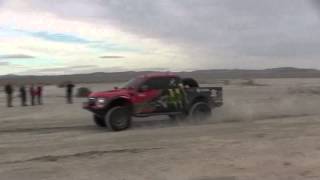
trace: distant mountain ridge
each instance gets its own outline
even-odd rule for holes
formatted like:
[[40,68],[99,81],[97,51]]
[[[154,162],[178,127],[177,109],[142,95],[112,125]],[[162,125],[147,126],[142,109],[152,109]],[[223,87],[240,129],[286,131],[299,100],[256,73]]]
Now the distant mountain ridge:
[[[233,69],[222,69],[200,70],[193,71],[187,72],[175,72],[184,77],[192,77],[201,81],[207,81],[221,79],[245,79],[268,78],[320,78],[320,70],[314,69],[308,69],[288,67],[282,67],[278,68],[275,68],[259,70]],[[99,72],[87,74],[60,75],[49,75],[45,76],[29,75],[23,76],[11,74],[9,75],[0,76],[0,85],[8,81],[19,84],[22,83],[26,84],[35,83],[54,84],[58,84],[67,81],[72,81],[76,83],[101,83],[122,82],[126,81],[131,78],[140,75],[150,73],[155,71],[129,71],[125,72]]]

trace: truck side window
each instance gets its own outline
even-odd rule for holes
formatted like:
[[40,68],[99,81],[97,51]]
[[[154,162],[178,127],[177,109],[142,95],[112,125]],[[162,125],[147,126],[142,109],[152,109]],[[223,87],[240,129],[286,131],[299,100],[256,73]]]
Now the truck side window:
[[163,77],[161,78],[154,78],[150,79],[146,82],[143,84],[145,85],[149,88],[147,89],[166,89],[170,88],[170,80],[173,78],[169,78]]

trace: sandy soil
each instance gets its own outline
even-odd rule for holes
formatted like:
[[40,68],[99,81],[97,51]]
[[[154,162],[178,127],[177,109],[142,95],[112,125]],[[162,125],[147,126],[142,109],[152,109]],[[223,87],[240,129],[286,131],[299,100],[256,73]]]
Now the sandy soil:
[[[249,180],[265,179],[270,180],[298,180],[305,179],[316,180],[320,179],[320,79],[272,79],[270,80],[256,80],[256,82],[266,86],[244,86],[233,80],[231,85],[225,87],[225,106],[214,111],[213,117],[203,122],[171,122],[167,117],[157,117],[146,119],[135,119],[133,126],[130,130],[121,132],[111,132],[94,126],[91,119],[91,114],[81,109],[81,103],[85,99],[76,99],[76,103],[72,105],[64,104],[63,90],[55,87],[46,87],[45,106],[9,108],[0,107],[0,180],[13,180],[30,179],[34,180],[49,179],[81,180],[94,179],[123,180]],[[96,90],[110,89],[114,84],[87,85]],[[5,103],[2,95],[0,104]]]

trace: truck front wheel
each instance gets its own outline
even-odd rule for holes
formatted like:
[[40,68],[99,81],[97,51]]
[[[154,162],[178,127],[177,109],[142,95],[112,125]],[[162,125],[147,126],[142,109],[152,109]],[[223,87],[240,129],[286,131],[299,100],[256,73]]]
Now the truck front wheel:
[[190,109],[189,114],[192,119],[201,120],[207,118],[211,115],[211,108],[209,104],[205,102],[198,102],[194,104],[193,104],[191,108]]
[[119,131],[127,129],[131,126],[131,115],[129,109],[130,108],[125,107],[118,106],[111,108],[108,112],[106,116],[105,122],[110,129],[114,131]]

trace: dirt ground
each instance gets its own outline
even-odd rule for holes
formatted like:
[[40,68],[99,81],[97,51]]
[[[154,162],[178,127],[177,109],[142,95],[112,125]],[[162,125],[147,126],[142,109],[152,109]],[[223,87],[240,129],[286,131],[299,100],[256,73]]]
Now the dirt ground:
[[[81,104],[85,99],[76,99],[76,103],[71,105],[65,103],[63,96],[64,90],[53,87],[45,87],[45,105],[33,107],[20,107],[15,103],[17,107],[8,109],[4,105],[0,106],[0,180],[19,180],[23,179],[38,180],[47,179],[72,180],[104,179],[113,180],[255,180],[259,179],[272,180],[300,180],[305,179],[316,180],[320,179],[320,79],[261,79],[254,81],[258,84],[245,84],[238,80],[233,80],[231,85],[225,86],[225,105],[221,108],[215,109],[212,117],[204,122],[185,122],[171,121],[166,117],[155,117],[147,119],[135,119],[131,129],[123,132],[112,132],[94,126],[89,112],[81,109]],[[111,89],[113,84],[84,85],[96,90]],[[4,104],[4,99],[1,95],[1,104]]]

